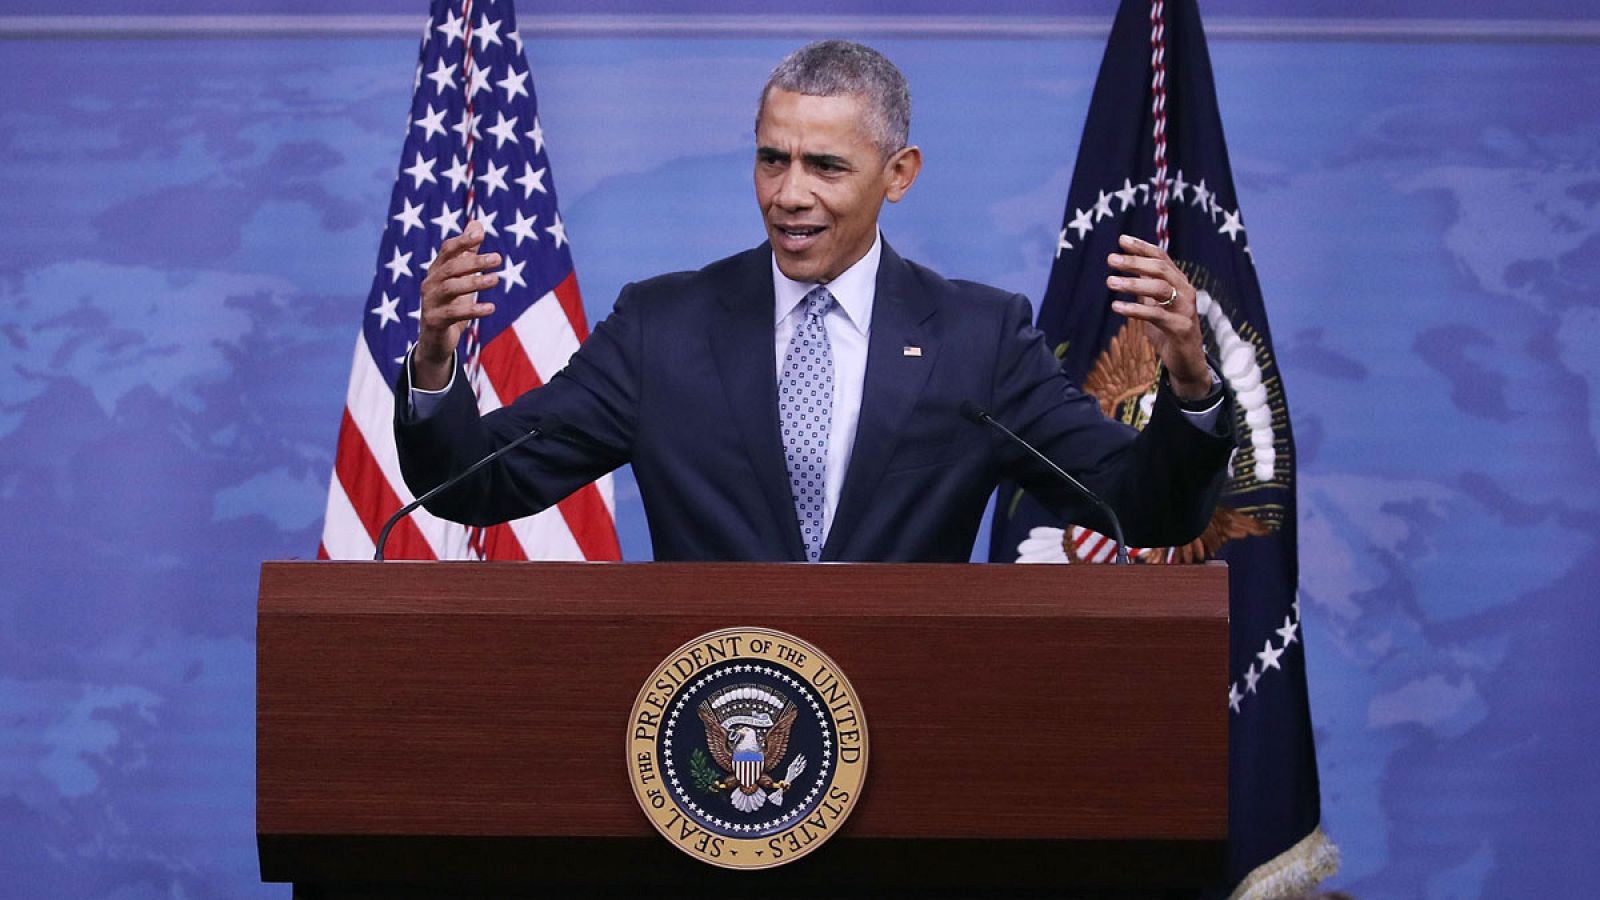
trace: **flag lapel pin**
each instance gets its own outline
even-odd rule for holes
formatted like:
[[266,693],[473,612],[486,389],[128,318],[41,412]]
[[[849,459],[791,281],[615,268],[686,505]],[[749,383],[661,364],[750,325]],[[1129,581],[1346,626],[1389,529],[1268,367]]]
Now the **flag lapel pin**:
[[921,346],[909,345],[904,345],[902,352],[903,356],[908,357],[920,358],[923,352]]

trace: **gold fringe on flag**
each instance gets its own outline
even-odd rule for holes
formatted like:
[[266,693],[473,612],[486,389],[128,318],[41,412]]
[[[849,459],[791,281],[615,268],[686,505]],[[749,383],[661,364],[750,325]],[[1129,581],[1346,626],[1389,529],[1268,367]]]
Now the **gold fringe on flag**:
[[1303,897],[1324,880],[1337,873],[1340,861],[1338,848],[1326,836],[1319,826],[1289,849],[1259,866],[1243,879],[1231,895],[1229,900],[1284,900]]

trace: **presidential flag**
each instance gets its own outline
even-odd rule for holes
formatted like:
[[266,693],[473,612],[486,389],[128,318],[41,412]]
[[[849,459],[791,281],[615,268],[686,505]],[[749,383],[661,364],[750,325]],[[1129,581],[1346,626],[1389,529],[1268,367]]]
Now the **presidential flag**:
[[[443,241],[477,219],[487,232],[482,251],[503,254],[499,285],[480,296],[497,310],[468,330],[457,353],[482,412],[489,412],[544,382],[562,368],[588,332],[565,229],[558,205],[532,80],[510,0],[434,0],[422,38],[404,144],[372,284],[363,309],[329,494],[320,557],[371,558],[381,523],[411,497],[400,476],[392,429],[393,387],[419,329],[420,283]],[[399,525],[390,537],[386,557],[418,559],[618,559],[610,477],[586,486],[544,513],[487,529],[465,528],[418,511]]]
[[[1106,415],[1142,428],[1150,414],[1158,373],[1157,359],[1140,325],[1110,311],[1106,259],[1124,232],[1166,247],[1194,285],[1207,346],[1238,399],[1233,414],[1238,443],[1220,506],[1203,536],[1183,547],[1137,549],[1135,558],[1148,564],[1187,564],[1217,558],[1230,563],[1230,682],[1218,685],[1217,704],[1226,702],[1230,721],[1229,879],[1234,897],[1297,897],[1337,869],[1338,853],[1320,829],[1320,794],[1308,703],[1298,584],[1293,440],[1288,406],[1229,164],[1204,36],[1195,0],[1123,0],[1115,19],[1090,106],[1038,323],[1070,377],[1098,398]],[[992,531],[991,560],[1026,562],[1098,562],[1111,558],[1111,541],[1085,528],[1064,524],[1009,485],[1002,488]]]

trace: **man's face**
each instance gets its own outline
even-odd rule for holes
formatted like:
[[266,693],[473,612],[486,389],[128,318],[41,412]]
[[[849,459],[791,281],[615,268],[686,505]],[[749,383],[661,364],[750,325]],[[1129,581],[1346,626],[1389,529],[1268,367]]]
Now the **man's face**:
[[914,147],[904,148],[886,160],[867,129],[867,100],[859,95],[820,97],[774,89],[767,95],[757,128],[757,149],[754,178],[757,197],[778,266],[785,276],[800,282],[829,282],[864,256],[875,240],[879,210],[883,200],[898,201],[920,169],[920,152]]

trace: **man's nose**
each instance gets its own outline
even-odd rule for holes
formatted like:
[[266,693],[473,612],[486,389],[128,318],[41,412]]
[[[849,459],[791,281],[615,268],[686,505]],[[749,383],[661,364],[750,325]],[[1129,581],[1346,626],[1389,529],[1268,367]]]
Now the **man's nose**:
[[785,209],[802,209],[812,205],[813,194],[808,177],[802,166],[792,165],[787,167],[780,180],[773,202]]

